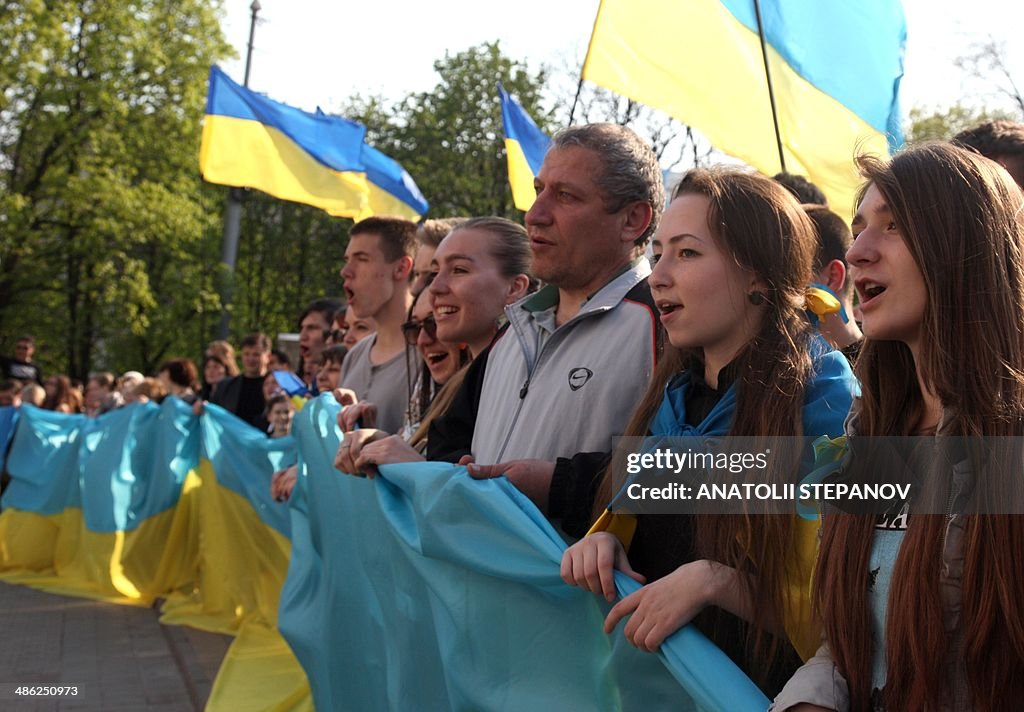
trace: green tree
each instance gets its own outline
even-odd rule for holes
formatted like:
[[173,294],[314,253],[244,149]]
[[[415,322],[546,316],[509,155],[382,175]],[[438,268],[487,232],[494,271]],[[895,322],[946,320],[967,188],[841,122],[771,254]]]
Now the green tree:
[[275,199],[255,191],[248,191],[245,198],[235,279],[235,299],[232,308],[232,332],[237,337],[259,329],[273,338],[277,333],[298,331],[296,319],[303,306],[316,298],[342,295],[342,281],[339,273],[343,263],[348,230],[353,221],[333,217],[316,208]]
[[520,213],[514,207],[509,186],[501,115],[497,86],[499,80],[537,123],[540,128],[550,133],[552,129],[552,114],[541,107],[541,97],[546,81],[546,70],[531,71],[524,63],[508,58],[495,41],[474,47],[434,62],[434,67],[440,79],[433,91],[411,94],[392,106],[379,97],[353,97],[343,109],[345,116],[367,125],[369,142],[402,164],[413,177],[431,205],[430,215],[437,217],[456,215],[495,215],[518,219]]
[[198,0],[136,0],[132,2],[13,0],[0,8],[0,45],[10,49],[0,67],[0,226],[0,331],[8,341],[24,331],[36,333],[44,366],[84,377],[93,367],[153,369],[166,356],[197,353],[203,314],[219,307],[213,288],[216,245],[209,238],[216,209],[199,181],[196,160],[208,67],[231,52],[220,31],[217,2]]
[[1005,110],[979,109],[959,104],[943,110],[933,110],[920,107],[910,109],[910,122],[904,135],[908,145],[928,140],[949,140],[959,132],[984,122],[1000,119],[1013,119],[1012,115]]

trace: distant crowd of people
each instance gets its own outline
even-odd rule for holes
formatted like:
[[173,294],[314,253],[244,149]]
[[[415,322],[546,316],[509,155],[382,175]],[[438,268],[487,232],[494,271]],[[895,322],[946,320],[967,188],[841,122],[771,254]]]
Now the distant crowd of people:
[[[213,340],[204,351],[201,374],[191,358],[174,358],[163,362],[151,377],[137,371],[92,373],[84,384],[64,375],[43,376],[42,368],[34,361],[36,342],[27,334],[17,339],[14,357],[0,359],[3,377],[0,381],[0,406],[20,407],[24,403],[57,412],[95,417],[132,403],[159,402],[171,395],[195,406],[197,414],[205,401],[215,403],[274,438],[289,435],[296,406],[303,398],[338,388],[341,365],[349,349],[375,330],[372,319],[353,318],[351,323],[340,299],[320,299],[310,304],[300,317],[300,349],[299,374],[294,374],[290,358],[283,350],[273,349],[269,336],[255,331],[241,340],[238,353],[229,341]],[[293,374],[294,381],[284,378],[283,374]]]

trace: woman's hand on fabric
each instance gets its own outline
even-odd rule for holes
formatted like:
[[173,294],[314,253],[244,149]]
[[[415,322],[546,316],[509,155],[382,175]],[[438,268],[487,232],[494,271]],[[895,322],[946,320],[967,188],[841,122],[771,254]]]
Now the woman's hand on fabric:
[[688,623],[708,605],[716,601],[722,577],[717,575],[716,568],[726,568],[706,560],[697,560],[683,565],[670,574],[647,585],[618,602],[611,610],[606,618],[604,628],[606,633],[611,633],[619,622],[626,616],[630,616],[623,631],[628,641],[641,650],[655,652],[667,637]]
[[[372,477],[377,471],[377,466],[407,462],[424,461],[424,457],[403,439],[395,434],[384,437],[364,443],[356,456],[355,466]],[[358,433],[363,431],[354,431]]]
[[350,405],[344,406],[337,416],[337,422],[342,431],[347,433],[360,428],[376,428],[377,406],[373,403],[365,401]]
[[386,432],[373,429],[361,429],[347,433],[340,444],[335,457],[334,467],[345,474],[361,476],[366,475],[371,477],[376,475],[376,468],[368,472],[362,471],[357,462],[363,447],[372,442],[388,437]]
[[293,465],[273,473],[271,483],[271,494],[275,501],[282,502],[289,499],[297,480],[297,466]]
[[335,388],[332,392],[336,401],[343,407],[355,405],[359,403],[359,399],[355,391],[345,388]]
[[631,568],[624,548],[617,537],[607,532],[595,532],[578,541],[564,552],[561,564],[561,577],[566,583],[603,596],[609,601],[613,601],[616,595],[613,571],[618,569],[640,583],[646,583],[646,578]]

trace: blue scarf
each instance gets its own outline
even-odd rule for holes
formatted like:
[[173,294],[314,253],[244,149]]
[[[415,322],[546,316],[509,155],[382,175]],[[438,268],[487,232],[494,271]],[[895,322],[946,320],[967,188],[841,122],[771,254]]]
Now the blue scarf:
[[691,386],[692,371],[688,370],[674,376],[666,386],[663,399],[649,427],[651,435],[672,437],[689,436],[723,436],[728,434],[733,422],[736,408],[736,383],[731,384],[725,393],[719,400],[705,419],[697,426],[689,425],[686,421],[686,398]]
[[[837,437],[843,434],[843,425],[853,400],[860,390],[846,359],[839,351],[830,350],[821,342],[812,347],[814,366],[813,375],[805,390],[805,398],[802,416],[804,435],[808,437],[828,436]],[[697,427],[686,423],[686,397],[691,386],[691,371],[687,370],[672,378],[666,386],[664,397],[650,425],[650,433],[660,436],[723,436],[729,433],[734,419],[736,407],[736,383],[732,384],[704,420]]]

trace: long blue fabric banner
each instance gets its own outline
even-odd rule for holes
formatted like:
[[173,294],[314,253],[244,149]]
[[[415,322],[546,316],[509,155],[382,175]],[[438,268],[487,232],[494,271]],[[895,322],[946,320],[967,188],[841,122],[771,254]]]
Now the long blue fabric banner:
[[[628,645],[618,630],[608,637],[601,628],[607,605],[593,595],[565,585],[558,573],[565,542],[533,505],[504,479],[474,481],[459,467],[440,462],[385,466],[373,481],[342,476],[331,468],[339,436],[334,424],[338,407],[329,395],[307,405],[297,417],[296,431],[302,462],[291,508],[292,554],[277,625],[306,670],[317,709],[504,710],[569,709],[622,710],[679,709],[764,710],[769,702],[723,653],[691,626],[670,637],[657,656],[640,652]],[[617,574],[619,593],[625,596],[639,585]]]

